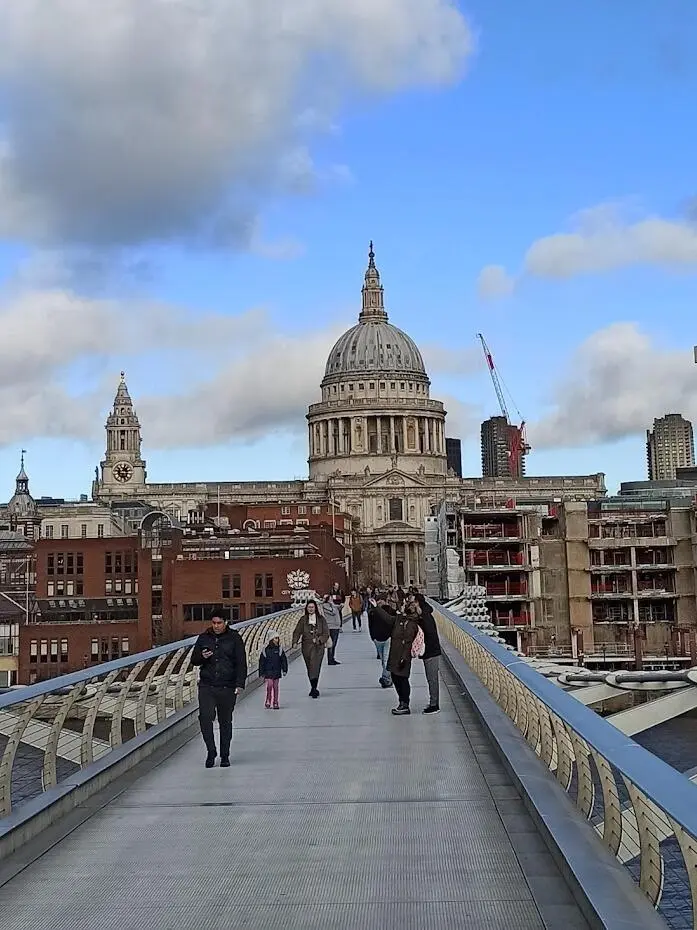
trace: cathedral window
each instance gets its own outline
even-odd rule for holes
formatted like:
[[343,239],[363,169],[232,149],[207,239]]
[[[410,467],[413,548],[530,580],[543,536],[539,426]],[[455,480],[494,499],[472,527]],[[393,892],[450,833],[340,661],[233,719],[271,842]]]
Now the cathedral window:
[[364,383],[359,383],[358,385],[358,389],[360,390],[364,390]]
[[389,501],[389,521],[403,521],[403,502],[401,498],[391,498]]
[[97,537],[99,538],[103,538],[104,536],[104,524],[98,524],[97,527]]
[[82,539],[87,537],[87,532],[88,528],[87,524],[81,524],[81,535]]
[[50,539],[54,539],[54,529],[52,525],[48,524],[45,527],[44,532],[45,538]]
[[65,539],[69,538],[69,525],[62,525],[61,528],[61,539]]

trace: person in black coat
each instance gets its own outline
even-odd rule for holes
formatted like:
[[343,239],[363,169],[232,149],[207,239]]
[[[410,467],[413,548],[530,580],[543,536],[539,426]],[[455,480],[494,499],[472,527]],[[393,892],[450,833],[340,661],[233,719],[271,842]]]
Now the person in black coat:
[[229,626],[226,620],[217,614],[212,614],[210,627],[198,637],[191,656],[191,665],[200,666],[199,687],[199,720],[201,731],[207,749],[206,768],[214,767],[217,752],[213,728],[213,722],[217,714],[220,732],[220,765],[227,768],[230,764],[230,745],[232,737],[232,717],[237,697],[245,687],[247,676],[247,660],[245,646],[240,634]]
[[425,648],[422,658],[429,690],[429,705],[423,710],[424,714],[434,714],[439,712],[439,661],[442,653],[436,624],[431,607],[418,589],[414,587],[414,593],[409,597],[415,601],[417,608],[417,621],[424,634]]
[[392,684],[391,674],[387,667],[389,652],[390,640],[396,616],[396,611],[387,605],[383,595],[376,600],[369,600],[368,617],[369,633],[376,648],[377,656],[382,664],[382,671],[379,681],[382,688],[389,688]]

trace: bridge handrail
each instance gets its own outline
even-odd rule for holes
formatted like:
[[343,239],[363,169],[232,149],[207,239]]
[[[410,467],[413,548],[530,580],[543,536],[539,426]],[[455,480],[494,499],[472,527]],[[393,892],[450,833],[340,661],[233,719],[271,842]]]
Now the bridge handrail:
[[[687,900],[693,927],[697,927],[697,785],[542,675],[523,658],[511,652],[463,618],[443,606],[432,602],[440,628],[568,794],[582,817],[591,822],[607,846],[624,864],[660,913],[664,887],[681,885]],[[684,863],[675,863],[675,847],[666,855],[665,843],[678,846]],[[676,909],[674,901],[665,903],[667,913]]]
[[[21,807],[41,808],[42,796],[65,785],[84,783],[91,767],[102,770],[110,758],[130,753],[129,742],[141,752],[151,733],[162,739],[166,727],[188,726],[196,708],[198,671],[190,662],[196,635],[182,640],[30,685],[0,696],[0,842],[14,829],[13,822],[24,817]],[[284,649],[290,649],[292,633],[304,607],[299,606],[232,625],[243,637],[248,661],[248,683],[257,677],[258,657],[270,629],[279,632]]]
[[[82,670],[70,673],[16,689],[0,696],[0,711],[13,705],[44,696],[62,689],[70,688],[79,683],[86,683],[94,679],[96,669],[105,674],[131,667],[139,661],[146,661],[175,652],[181,648],[192,648],[196,641],[197,634],[179,641],[167,644],[104,663],[99,663]],[[296,607],[229,625],[239,632],[255,627],[272,617],[279,619],[290,613],[297,618],[298,614]]]

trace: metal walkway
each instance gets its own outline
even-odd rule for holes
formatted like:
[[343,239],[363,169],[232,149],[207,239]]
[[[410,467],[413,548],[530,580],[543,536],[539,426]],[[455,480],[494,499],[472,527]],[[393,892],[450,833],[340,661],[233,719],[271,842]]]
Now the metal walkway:
[[0,888],[2,930],[125,930],[130,927],[169,930],[198,927],[202,930],[372,930],[476,927],[480,930],[540,930],[544,927],[577,930],[588,927],[511,783],[448,671],[442,683],[441,715],[422,717],[426,693],[422,663],[414,662],[412,716],[394,719],[395,694],[377,687],[379,665],[367,633],[344,631],[337,652],[341,667],[323,667],[320,701],[308,699],[303,660],[295,660],[281,687],[281,711],[264,710],[262,690],[250,693],[236,709],[232,768],[205,770],[203,745],[197,738],[135,780],[124,792]]

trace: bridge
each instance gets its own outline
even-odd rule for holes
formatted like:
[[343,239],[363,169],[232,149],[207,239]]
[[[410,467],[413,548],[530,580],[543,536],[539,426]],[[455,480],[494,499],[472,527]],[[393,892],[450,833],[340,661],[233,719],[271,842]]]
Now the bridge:
[[281,686],[281,710],[265,710],[253,671],[267,630],[277,628],[287,649],[299,612],[293,610],[236,625],[245,640],[252,673],[236,711],[231,768],[206,770],[197,721],[196,670],[190,664],[192,639],[0,695],[0,902],[3,930],[121,930],[125,927],[290,928],[333,930],[463,927],[491,930],[694,928],[697,884],[697,788],[689,779],[655,757],[539,668],[451,609],[434,605],[445,654],[441,670],[441,714],[421,716],[427,690],[420,662],[414,662],[412,716],[393,718],[394,693],[377,687],[378,665],[367,632],[344,631],[336,654],[342,665],[322,669],[320,701],[308,701],[304,664],[296,659]]

